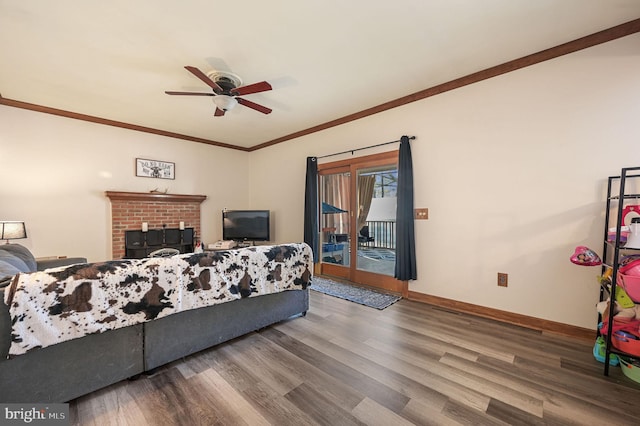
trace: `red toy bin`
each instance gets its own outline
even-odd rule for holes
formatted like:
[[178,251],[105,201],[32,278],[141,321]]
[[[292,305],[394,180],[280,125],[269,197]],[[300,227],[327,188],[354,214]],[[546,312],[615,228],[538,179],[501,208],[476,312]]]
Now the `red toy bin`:
[[640,333],[633,333],[622,331],[615,331],[612,335],[611,339],[614,347],[619,350],[636,357],[640,357],[640,336],[636,335]]
[[[611,337],[611,343],[616,349],[636,357],[640,357],[640,320],[618,319],[614,318]],[[599,329],[602,336],[604,336],[608,333],[609,321],[605,320],[599,324]]]

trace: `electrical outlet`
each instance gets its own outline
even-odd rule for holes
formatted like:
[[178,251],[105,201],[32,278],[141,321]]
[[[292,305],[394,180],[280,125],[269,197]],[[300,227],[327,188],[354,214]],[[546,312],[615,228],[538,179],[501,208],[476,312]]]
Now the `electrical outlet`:
[[506,273],[498,273],[497,278],[497,285],[503,287],[507,287],[508,285],[508,274]]
[[414,212],[414,217],[415,219],[424,220],[428,219],[428,208],[416,208]]

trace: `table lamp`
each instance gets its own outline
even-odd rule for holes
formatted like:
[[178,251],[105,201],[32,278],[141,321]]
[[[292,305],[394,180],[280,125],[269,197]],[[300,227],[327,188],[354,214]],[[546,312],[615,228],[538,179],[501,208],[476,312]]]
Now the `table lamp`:
[[22,239],[27,238],[25,223],[21,221],[0,221],[0,240],[7,240],[7,245],[9,242],[9,240],[16,239]]

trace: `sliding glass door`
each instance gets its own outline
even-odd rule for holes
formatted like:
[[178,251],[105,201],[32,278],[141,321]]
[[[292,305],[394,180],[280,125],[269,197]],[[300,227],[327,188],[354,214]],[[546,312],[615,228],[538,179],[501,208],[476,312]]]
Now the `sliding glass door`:
[[385,153],[318,165],[320,179],[319,192],[321,209],[320,264],[322,274],[344,278],[353,282],[396,292],[401,292],[402,282],[394,279],[395,255],[395,203],[397,175],[397,151]]

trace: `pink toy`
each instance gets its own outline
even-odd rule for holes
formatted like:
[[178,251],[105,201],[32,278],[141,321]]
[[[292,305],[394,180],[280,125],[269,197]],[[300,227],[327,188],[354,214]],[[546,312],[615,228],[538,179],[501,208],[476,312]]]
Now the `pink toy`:
[[583,246],[577,246],[574,253],[570,258],[571,262],[578,265],[587,266],[596,266],[601,264],[602,262],[600,258],[597,253],[587,247]]

